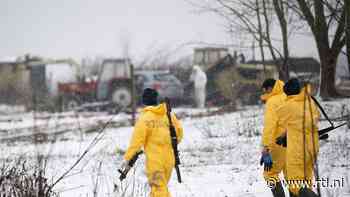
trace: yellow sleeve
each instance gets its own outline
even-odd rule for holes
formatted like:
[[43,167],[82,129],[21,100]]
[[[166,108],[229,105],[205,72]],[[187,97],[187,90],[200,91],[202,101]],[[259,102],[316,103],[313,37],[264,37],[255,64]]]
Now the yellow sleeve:
[[177,139],[178,143],[180,143],[183,137],[183,128],[180,122],[173,113],[172,115],[172,119],[174,126],[176,130]]
[[287,125],[290,118],[290,115],[289,110],[291,109],[288,109],[288,103],[285,103],[276,110],[276,116],[278,120],[277,122],[278,122],[279,127],[284,128],[287,132],[286,128],[287,130]]
[[263,146],[270,148],[275,142],[274,136],[273,136],[275,131],[277,128],[277,121],[278,121],[276,112],[275,107],[272,102],[267,102],[265,107],[264,118],[264,125],[262,137],[263,141]]
[[147,131],[148,129],[145,121],[144,118],[140,117],[140,119],[136,122],[132,136],[129,146],[124,156],[124,158],[127,162],[128,161],[144,146],[146,139]]

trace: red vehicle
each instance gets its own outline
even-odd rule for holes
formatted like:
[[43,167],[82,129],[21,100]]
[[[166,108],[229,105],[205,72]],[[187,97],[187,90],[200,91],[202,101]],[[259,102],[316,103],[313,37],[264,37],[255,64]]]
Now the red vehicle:
[[100,72],[99,73],[97,79],[86,80],[76,83],[61,83],[58,85],[58,89],[60,97],[60,103],[63,111],[82,108],[96,108],[100,109],[117,107],[121,108],[125,108],[131,105],[132,101],[132,85],[133,83],[131,75],[132,71],[132,65],[129,59],[105,59],[102,63]]

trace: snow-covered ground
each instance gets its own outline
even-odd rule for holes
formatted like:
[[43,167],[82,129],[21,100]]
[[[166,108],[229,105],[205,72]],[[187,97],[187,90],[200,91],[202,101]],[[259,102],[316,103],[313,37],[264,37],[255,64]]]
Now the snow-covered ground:
[[[51,183],[58,179],[80,156],[98,135],[100,139],[71,173],[53,189],[63,197],[96,196],[106,197],[111,196],[148,196],[148,186],[144,171],[144,156],[139,160],[124,182],[118,180],[119,175],[117,169],[131,137],[130,115],[126,114],[112,115],[101,113],[71,113],[62,114],[38,113],[3,114],[0,120],[0,135],[1,143],[0,158],[4,163],[22,156],[34,162],[37,155],[47,156],[46,176]],[[216,109],[206,109],[202,110],[181,108],[174,110],[181,118],[185,132],[184,139],[180,146],[181,168],[183,183],[178,184],[174,173],[169,185],[173,197],[185,197],[190,196],[199,197],[228,197],[232,196],[251,197],[255,196],[264,197],[271,196],[271,192],[265,185],[262,175],[262,169],[259,165],[261,133],[263,123],[262,118],[262,107],[252,106],[233,113],[215,113]],[[344,178],[344,188],[322,188],[323,196],[350,196],[350,133],[348,127],[342,127],[332,133],[328,141],[322,143],[319,161],[320,177],[330,177],[331,180]],[[338,101],[322,102],[330,117],[337,117],[350,108],[350,100],[336,100]],[[49,138],[46,143],[34,145],[29,137],[35,129],[48,134]],[[102,133],[98,134],[104,123],[112,119],[112,123]],[[24,136],[20,141],[8,140],[17,136]],[[321,129],[328,126],[327,121],[321,121]]]

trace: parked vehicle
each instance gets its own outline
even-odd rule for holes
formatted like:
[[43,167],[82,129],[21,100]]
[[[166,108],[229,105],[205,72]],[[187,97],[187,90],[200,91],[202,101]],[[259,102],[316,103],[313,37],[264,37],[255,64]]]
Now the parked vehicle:
[[184,92],[184,88],[182,83],[172,74],[166,71],[136,71],[135,74],[135,82],[139,93],[142,93],[142,90],[146,88],[152,88],[157,90],[159,94],[160,99],[162,99],[166,97],[170,98],[170,99],[179,101],[183,98]]
[[107,108],[120,107],[125,108],[130,106],[132,102],[132,92],[131,94],[132,84],[131,72],[132,66],[129,59],[106,59],[102,61],[101,69],[96,79],[86,79],[80,82],[68,83],[60,83],[58,86],[62,110],[70,110],[82,106],[86,108],[100,108],[102,109]]

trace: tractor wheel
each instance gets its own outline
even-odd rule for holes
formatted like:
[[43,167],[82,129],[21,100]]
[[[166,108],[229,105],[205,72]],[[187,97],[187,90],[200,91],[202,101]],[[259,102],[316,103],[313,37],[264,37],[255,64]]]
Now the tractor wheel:
[[131,105],[132,101],[132,97],[131,90],[127,87],[116,87],[113,91],[111,95],[111,100],[112,104],[119,106],[123,108],[129,107]]

